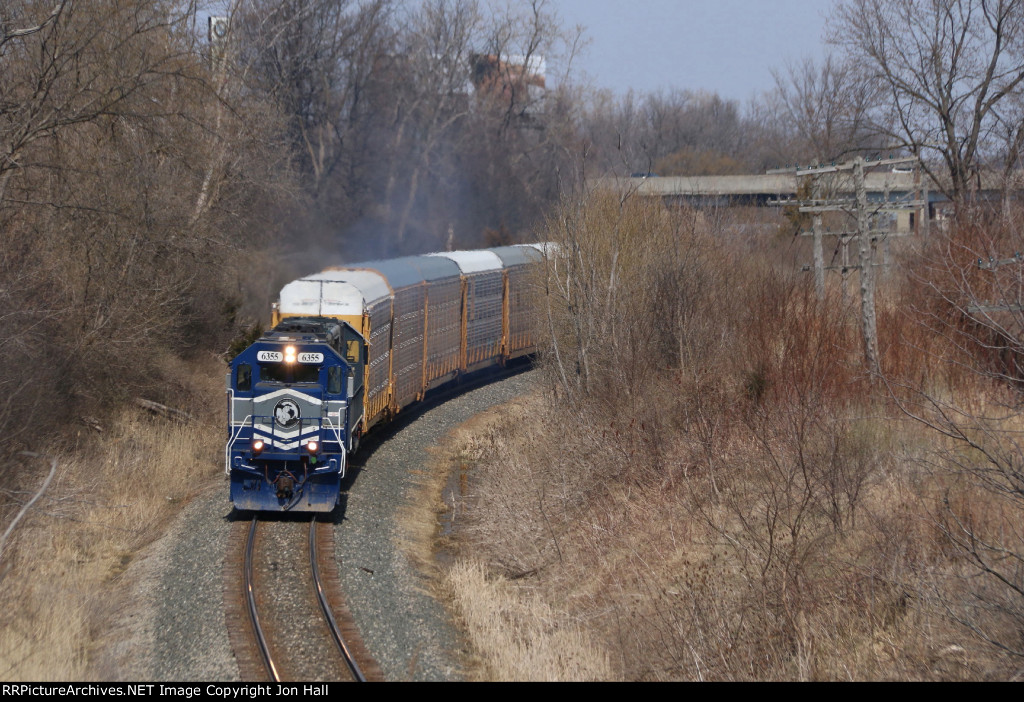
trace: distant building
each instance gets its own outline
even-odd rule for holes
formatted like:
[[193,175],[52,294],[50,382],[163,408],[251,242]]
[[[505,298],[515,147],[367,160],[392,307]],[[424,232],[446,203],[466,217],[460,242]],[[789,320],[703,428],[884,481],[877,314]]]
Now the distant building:
[[541,56],[474,54],[471,58],[471,80],[476,94],[510,105],[513,112],[528,120],[544,113],[544,100],[546,93],[546,60]]

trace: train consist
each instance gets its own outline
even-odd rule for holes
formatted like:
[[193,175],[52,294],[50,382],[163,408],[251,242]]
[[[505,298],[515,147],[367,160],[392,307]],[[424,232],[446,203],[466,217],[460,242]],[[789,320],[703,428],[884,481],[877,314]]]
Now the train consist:
[[273,311],[273,329],[232,360],[228,377],[228,439],[225,451],[225,469],[230,478],[230,498],[238,510],[330,512],[338,502],[348,455],[357,450],[360,438],[436,387],[479,369],[504,363],[536,350],[529,290],[529,268],[544,259],[545,245],[522,245],[398,258],[326,270],[286,284]]

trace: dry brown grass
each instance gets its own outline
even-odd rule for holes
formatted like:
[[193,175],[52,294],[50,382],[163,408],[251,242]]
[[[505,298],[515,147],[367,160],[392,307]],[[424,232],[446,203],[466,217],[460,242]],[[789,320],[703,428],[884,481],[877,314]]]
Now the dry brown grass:
[[460,561],[447,572],[446,579],[466,631],[470,633],[473,646],[482,661],[482,675],[484,679],[507,681],[587,681],[612,679],[609,650],[593,639],[587,627],[574,621],[572,613],[557,610],[539,594],[517,586],[503,578],[490,575],[480,562]]
[[[600,480],[593,461],[613,457],[597,453],[593,438],[554,430],[555,415],[544,415],[549,429],[522,433],[523,416],[511,411],[506,421],[479,434],[475,442],[486,447],[474,463],[460,551],[467,560],[447,575],[453,595],[489,679],[522,679],[531,675],[509,664],[530,641],[532,657],[547,655],[544,625],[555,620],[586,644],[578,650],[561,648],[535,670],[551,670],[550,679],[592,678],[600,666],[574,668],[576,660],[608,660],[607,679],[922,679],[975,679],[1006,675],[1005,661],[956,626],[945,611],[952,583],[963,575],[957,554],[951,550],[930,515],[932,483],[913,463],[914,430],[867,419],[853,433],[871,433],[873,465],[856,501],[856,519],[835,520],[826,508],[807,510],[797,531],[798,499],[784,505],[772,498],[781,485],[772,474],[750,469],[765,458],[748,435],[718,449],[718,495],[697,468],[657,482],[605,480],[604,484],[584,486],[585,479]],[[539,631],[521,624],[536,609]]]
[[[183,505],[222,470],[221,404],[214,403],[208,408],[188,407],[201,421],[183,424],[150,416],[139,410],[127,410],[99,435],[85,426],[80,431],[78,446],[55,452],[59,469],[53,484],[14,532],[2,559],[6,572],[0,597],[0,679],[60,681],[89,680],[92,637],[101,617],[109,614],[109,602],[119,577],[138,551],[158,536]],[[222,376],[220,361],[209,360],[180,367],[194,396],[217,397]],[[26,464],[17,472],[19,496],[36,491],[42,480],[43,466]]]
[[[1021,503],[1013,497],[1015,430],[1021,422],[1009,396],[962,364],[930,365],[953,336],[923,331],[911,311],[942,307],[890,275],[880,317],[891,390],[868,381],[853,313],[814,300],[809,281],[793,277],[777,264],[733,259],[708,218],[685,215],[678,221],[638,203],[600,200],[565,213],[548,233],[578,260],[549,272],[551,342],[545,352],[543,392],[479,432],[464,456],[473,469],[457,547],[465,563],[455,599],[471,629],[491,676],[519,674],[494,662],[522,647],[519,612],[535,610],[578,632],[582,649],[551,658],[539,668],[557,670],[559,662],[608,655],[610,679],[669,680],[1006,679],[1021,673],[1012,649],[1021,601],[989,571],[1000,544],[1019,550]],[[909,419],[898,407],[930,409],[929,419],[951,399],[958,404],[957,425],[977,446]],[[951,350],[960,362],[969,355],[962,345]],[[642,236],[646,250],[625,255]],[[1001,408],[1004,420],[984,418]]]
[[[449,548],[448,535],[443,533],[442,522],[450,524],[461,517],[455,511],[461,509],[461,498],[468,487],[464,470],[469,463],[479,458],[479,436],[485,434],[491,426],[500,421],[506,412],[520,405],[520,400],[515,400],[501,407],[480,413],[452,429],[438,446],[427,448],[432,457],[422,471],[414,471],[415,498],[399,508],[398,516],[402,549],[419,571],[433,583],[435,593],[443,597],[444,587],[442,581],[444,574],[439,562],[438,553]],[[446,494],[446,490],[455,487],[459,494]]]
[[[419,478],[418,496],[401,511],[405,552],[428,578],[432,592],[447,603],[463,627],[472,647],[472,655],[465,663],[470,680],[604,680],[612,676],[608,650],[592,640],[585,626],[574,620],[572,612],[555,607],[502,576],[486,571],[484,565],[471,558],[454,557],[455,545],[450,536],[441,534],[440,521],[450,521],[461,530],[466,502],[475,489],[465,469],[493,453],[497,433],[507,431],[507,424],[537,412],[537,397],[518,399],[478,415],[452,430],[434,451],[434,460]],[[516,466],[510,466],[511,471],[502,473],[501,479],[517,480]],[[496,543],[503,542],[499,535],[489,536]],[[516,506],[511,502],[504,506],[514,510]]]

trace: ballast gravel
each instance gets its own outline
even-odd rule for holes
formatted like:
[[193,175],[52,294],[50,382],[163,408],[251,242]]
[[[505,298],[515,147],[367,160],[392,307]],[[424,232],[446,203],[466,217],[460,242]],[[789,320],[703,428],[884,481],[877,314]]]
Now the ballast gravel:
[[[462,679],[456,653],[461,642],[443,606],[427,595],[420,576],[401,550],[403,535],[397,515],[401,508],[417,497],[414,471],[423,471],[430,463],[428,448],[439,443],[449,431],[477,414],[526,393],[536,381],[536,373],[528,372],[466,392],[439,405],[407,410],[392,424],[373,434],[353,458],[341,506],[332,515],[342,588],[362,639],[389,681],[446,681]],[[228,501],[226,479],[219,479],[188,504],[163,536],[134,561],[114,586],[110,605],[117,609],[99,637],[90,670],[96,680],[147,681],[238,681],[239,674],[227,633],[222,578],[232,521],[248,517],[233,512]]]

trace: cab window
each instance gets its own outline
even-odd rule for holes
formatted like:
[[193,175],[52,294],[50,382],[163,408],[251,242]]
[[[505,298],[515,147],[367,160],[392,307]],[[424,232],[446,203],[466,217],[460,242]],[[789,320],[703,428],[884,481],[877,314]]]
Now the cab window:
[[285,384],[306,383],[318,383],[320,366],[297,364],[269,363],[260,365],[260,379],[264,382],[272,382]]
[[340,394],[342,391],[342,368],[338,366],[328,367],[328,387],[327,392],[330,394]]
[[236,370],[236,387],[238,391],[250,391],[252,383],[252,369],[250,365],[246,364],[240,364]]
[[359,340],[350,340],[346,342],[346,348],[345,357],[348,362],[353,363],[360,363],[360,344]]

